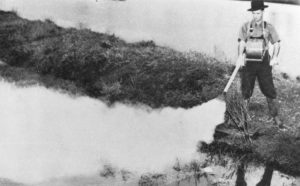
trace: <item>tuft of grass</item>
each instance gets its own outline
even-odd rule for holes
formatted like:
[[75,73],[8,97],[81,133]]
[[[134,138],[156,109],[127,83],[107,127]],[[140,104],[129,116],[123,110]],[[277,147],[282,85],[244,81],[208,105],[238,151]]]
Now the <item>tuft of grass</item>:
[[147,173],[149,174],[145,174],[141,176],[138,182],[138,185],[141,186],[148,186],[165,185],[166,183],[166,176],[165,174],[157,173],[151,173],[153,174]]
[[133,176],[133,175],[134,174],[129,171],[125,169],[122,169],[120,172],[122,179],[122,180],[126,182],[128,180]]
[[249,135],[248,126],[250,118],[249,115],[249,111],[246,104],[241,95],[238,91],[234,91],[226,97],[226,104],[225,123],[229,129],[231,127],[235,128],[244,134],[245,141],[249,140]]
[[109,164],[105,164],[100,172],[100,176],[106,178],[115,178],[117,173],[117,169],[111,165]]

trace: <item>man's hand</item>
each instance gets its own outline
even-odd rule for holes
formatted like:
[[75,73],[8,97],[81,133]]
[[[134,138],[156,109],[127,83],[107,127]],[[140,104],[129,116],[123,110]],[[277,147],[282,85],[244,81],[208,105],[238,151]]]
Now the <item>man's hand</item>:
[[270,62],[270,66],[274,67],[274,66],[279,64],[278,57],[273,57]]
[[240,66],[241,67],[245,65],[245,56],[246,55],[242,54],[240,56],[239,54],[236,64],[236,66]]

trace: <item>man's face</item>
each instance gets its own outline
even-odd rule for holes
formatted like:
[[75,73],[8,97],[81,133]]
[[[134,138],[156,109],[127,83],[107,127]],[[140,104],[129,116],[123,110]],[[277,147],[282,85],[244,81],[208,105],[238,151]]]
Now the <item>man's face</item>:
[[262,21],[263,15],[263,10],[255,10],[257,11],[252,11],[254,21],[257,22]]

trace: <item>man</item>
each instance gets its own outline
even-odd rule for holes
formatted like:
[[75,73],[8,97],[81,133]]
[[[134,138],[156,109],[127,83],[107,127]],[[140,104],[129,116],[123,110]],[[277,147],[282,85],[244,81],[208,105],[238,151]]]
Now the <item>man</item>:
[[[272,72],[272,67],[278,64],[278,57],[280,49],[280,40],[278,35],[275,29],[271,24],[264,21],[263,19],[264,9],[268,7],[262,0],[252,0],[251,7],[248,11],[251,11],[253,15],[253,19],[242,26],[240,30],[238,39],[239,43],[239,54],[236,66],[237,65],[242,66],[241,73],[241,85],[242,95],[245,101],[246,106],[248,106],[250,98],[252,95],[255,83],[257,77],[259,85],[261,91],[264,95],[266,97],[270,114],[273,118],[274,124],[281,128],[284,127],[278,115],[278,107],[275,101],[276,97],[276,92],[273,81]],[[272,44],[274,49],[272,55],[270,56],[268,49],[269,44]]]

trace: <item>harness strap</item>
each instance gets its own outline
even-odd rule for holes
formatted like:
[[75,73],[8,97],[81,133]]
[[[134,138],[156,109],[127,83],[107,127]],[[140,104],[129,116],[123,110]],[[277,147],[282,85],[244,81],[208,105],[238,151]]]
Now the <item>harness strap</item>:
[[[248,27],[247,32],[247,39],[251,37],[253,34],[253,27],[252,22],[251,20],[248,24],[247,29]],[[265,30],[267,26],[267,22],[265,21],[263,21],[264,23],[262,30],[262,36],[264,40],[265,38]]]

